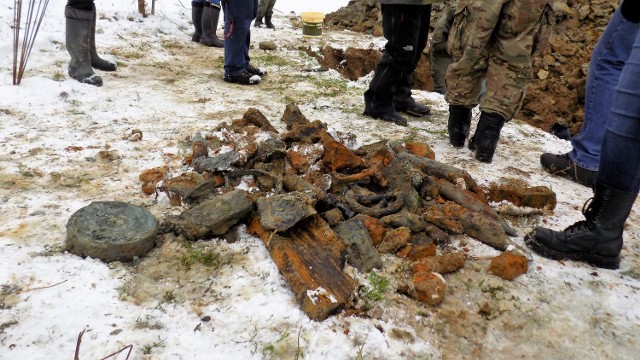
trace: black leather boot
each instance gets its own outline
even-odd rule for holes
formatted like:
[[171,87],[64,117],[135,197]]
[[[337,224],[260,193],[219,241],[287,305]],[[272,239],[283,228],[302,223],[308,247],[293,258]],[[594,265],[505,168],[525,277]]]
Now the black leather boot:
[[207,46],[222,48],[224,47],[224,41],[217,36],[216,32],[219,20],[220,10],[218,7],[207,2],[206,1],[204,6],[201,20],[202,32],[200,43]]
[[463,147],[469,132],[472,115],[472,109],[462,105],[450,105],[449,107],[448,130],[449,138],[451,145],[458,148]]
[[115,71],[117,67],[115,63],[102,59],[97,53],[95,42],[96,17],[96,10],[94,5],[93,9],[90,33],[90,46],[91,64],[93,68],[104,71]]
[[262,27],[264,25],[262,21],[262,17],[257,17],[255,21],[254,20],[254,25],[252,26],[257,27]]
[[275,27],[271,21],[272,17],[271,15],[267,15],[266,17],[265,15],[265,23],[266,27],[271,29],[275,30]]
[[202,34],[202,17],[203,9],[204,5],[200,3],[192,2],[192,21],[194,25],[194,32],[192,38],[192,42],[199,42],[201,38]]
[[65,10],[66,26],[65,34],[66,38],[66,47],[71,57],[71,60],[68,67],[68,75],[80,82],[98,86],[103,84],[102,78],[94,73],[92,66],[90,45],[91,39],[91,24],[94,18],[95,13],[91,11],[82,10],[66,6]]
[[525,243],[539,254],[545,257],[556,260],[567,259],[586,262],[598,267],[612,269],[619,268],[621,250],[623,243],[623,227],[638,194],[625,192],[612,188],[596,180],[594,198],[587,202],[583,211],[586,220],[573,224],[561,232],[539,227],[525,236]]
[[497,114],[482,112],[475,133],[471,139],[470,139],[468,147],[473,151],[475,151],[475,158],[479,161],[487,163],[491,163],[495,152],[500,135],[501,130],[506,120],[501,116]]

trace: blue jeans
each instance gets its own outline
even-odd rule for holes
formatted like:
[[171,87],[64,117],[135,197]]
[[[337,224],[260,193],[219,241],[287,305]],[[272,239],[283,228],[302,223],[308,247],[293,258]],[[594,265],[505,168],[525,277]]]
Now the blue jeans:
[[615,89],[623,67],[630,54],[639,29],[640,25],[625,20],[618,8],[595,47],[592,54],[587,78],[585,98],[585,115],[582,127],[579,134],[571,139],[573,149],[569,154],[570,159],[580,166],[590,170],[597,171],[600,160],[601,148],[608,117],[612,106]]
[[249,54],[250,36],[250,32],[251,24],[257,15],[258,5],[258,0],[226,0],[223,7],[225,24],[224,32],[225,36],[224,47],[224,70],[225,76],[234,76],[245,72],[250,60]]
[[600,162],[600,169],[597,180],[618,190],[639,194],[640,186],[640,32],[636,37],[631,53],[620,75],[618,84],[613,95],[613,100],[606,126]]

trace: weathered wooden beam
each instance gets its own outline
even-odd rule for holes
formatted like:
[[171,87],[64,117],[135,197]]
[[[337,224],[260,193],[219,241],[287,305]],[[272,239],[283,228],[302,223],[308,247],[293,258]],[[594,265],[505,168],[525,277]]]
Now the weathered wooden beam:
[[313,215],[284,232],[268,232],[263,229],[257,216],[252,219],[248,228],[249,232],[258,236],[262,239],[301,308],[311,319],[322,320],[342,309],[350,300],[355,288],[354,280],[343,272],[345,261],[345,247],[327,223],[319,215]]

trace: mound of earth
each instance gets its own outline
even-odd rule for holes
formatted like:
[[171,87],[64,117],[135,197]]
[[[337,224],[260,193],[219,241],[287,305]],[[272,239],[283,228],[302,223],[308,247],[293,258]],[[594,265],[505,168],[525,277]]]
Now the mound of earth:
[[[558,123],[568,126],[573,136],[578,133],[584,117],[584,92],[589,61],[592,50],[618,5],[617,0],[561,0],[555,2],[556,24],[554,33],[544,54],[534,59],[533,80],[529,86],[523,107],[516,117],[548,132],[553,124]],[[351,0],[347,6],[327,15],[325,22],[327,27],[335,29],[347,29],[352,31],[368,33],[378,37],[382,35],[379,5],[372,0]],[[430,79],[428,48],[416,71],[416,89],[431,90],[434,82]],[[337,68],[341,63],[343,67],[350,61],[342,62],[347,57],[338,51],[337,55],[329,56],[323,65],[334,68],[344,74],[360,73],[373,70],[368,68],[356,71]],[[434,4],[431,23],[434,24],[444,9],[451,5]],[[324,50],[325,54],[333,50]]]

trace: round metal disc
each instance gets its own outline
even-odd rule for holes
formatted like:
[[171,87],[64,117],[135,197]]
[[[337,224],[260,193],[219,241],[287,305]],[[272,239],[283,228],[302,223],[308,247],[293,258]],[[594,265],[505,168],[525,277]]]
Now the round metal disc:
[[67,230],[66,249],[75,254],[100,259],[107,262],[114,261],[130,261],[136,256],[141,256],[147,253],[154,245],[154,239],[158,231],[158,223],[151,213],[142,207],[122,202],[109,201],[105,202],[94,202],[80,209],[71,216],[67,224]]

